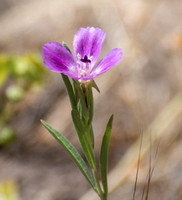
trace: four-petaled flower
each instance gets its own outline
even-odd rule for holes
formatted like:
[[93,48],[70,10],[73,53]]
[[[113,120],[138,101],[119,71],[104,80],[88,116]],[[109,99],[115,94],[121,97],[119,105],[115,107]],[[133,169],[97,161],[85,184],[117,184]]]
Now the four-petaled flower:
[[77,80],[84,81],[90,80],[103,73],[107,71],[118,63],[122,58],[122,54],[121,49],[116,48],[112,50],[102,59],[96,64],[98,58],[104,41],[106,36],[105,32],[98,28],[90,27],[85,28],[80,28],[74,37],[73,42],[73,47],[75,58],[65,47],[58,43],[52,42],[46,43],[43,47],[42,55],[45,66],[51,70],[58,73],[62,73],[72,78]]

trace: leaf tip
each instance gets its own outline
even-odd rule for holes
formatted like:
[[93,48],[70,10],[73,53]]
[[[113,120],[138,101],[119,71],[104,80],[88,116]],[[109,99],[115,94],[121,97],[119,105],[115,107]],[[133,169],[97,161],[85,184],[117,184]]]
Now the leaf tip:
[[46,123],[44,120],[40,119],[40,121],[45,127],[45,123]]
[[114,117],[114,114],[112,114],[109,120],[112,124],[112,122]]

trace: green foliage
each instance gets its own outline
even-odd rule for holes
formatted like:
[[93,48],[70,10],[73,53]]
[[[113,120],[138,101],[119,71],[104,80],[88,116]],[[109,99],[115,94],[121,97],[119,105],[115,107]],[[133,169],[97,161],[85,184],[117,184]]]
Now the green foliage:
[[6,90],[6,95],[7,99],[11,101],[15,101],[16,102],[21,100],[24,94],[24,92],[23,88],[17,85],[10,85]]
[[72,86],[69,79],[66,75],[62,74],[61,75],[62,77],[67,90],[67,91],[70,101],[72,109],[76,109],[76,100]]
[[7,126],[5,128],[4,126],[0,132],[0,146],[3,147],[10,145],[15,139],[16,137],[15,138],[15,133],[11,127]]
[[41,56],[37,54],[29,54],[22,56],[9,55],[1,54],[0,57],[0,114],[1,112],[0,119],[0,145],[5,146],[10,143],[11,138],[13,138],[14,133],[11,127],[9,127],[8,123],[14,115],[14,111],[16,107],[16,103],[22,100],[26,94],[33,88],[41,85],[42,81],[46,74],[45,68],[43,64]]
[[56,139],[68,153],[74,161],[81,171],[91,185],[94,190],[98,193],[98,191],[93,178],[90,172],[87,167],[86,163],[85,162],[75,148],[64,136],[54,129],[44,121],[42,119],[41,121],[42,123],[47,129]]
[[20,80],[27,83],[40,82],[44,76],[45,72],[43,65],[43,63],[40,55],[36,54],[28,54],[24,56],[17,56],[11,55],[13,56],[6,55],[2,54],[4,55],[0,55],[0,87],[2,86],[7,79],[9,77],[10,77],[15,81],[20,81]]
[[16,200],[20,199],[18,197],[18,187],[16,182],[11,180],[7,180],[9,181],[2,182],[0,185],[0,199],[3,200]]
[[104,191],[104,197],[107,198],[108,189],[107,178],[108,159],[108,154],[110,139],[112,126],[113,116],[113,114],[110,118],[106,127],[105,133],[102,141],[100,156],[100,166],[102,182]]

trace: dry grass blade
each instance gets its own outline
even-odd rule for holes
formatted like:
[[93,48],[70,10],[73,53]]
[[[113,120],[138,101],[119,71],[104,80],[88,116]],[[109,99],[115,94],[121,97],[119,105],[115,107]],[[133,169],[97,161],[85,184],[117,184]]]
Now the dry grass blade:
[[133,200],[135,200],[136,191],[138,179],[139,170],[140,164],[140,159],[141,155],[140,157],[141,153],[142,143],[143,134],[141,134],[141,140],[139,152],[137,166],[136,176],[135,181],[133,193]]
[[[143,136],[143,145],[141,155],[141,159],[150,148],[150,142],[148,138],[148,134],[150,134],[152,129],[152,135],[151,144],[154,144],[165,132],[169,126],[169,125],[173,123],[178,116],[182,113],[182,94],[180,91],[166,106],[159,114],[144,133]],[[118,163],[116,167],[109,173],[108,179],[110,192],[114,191],[124,180],[129,174],[133,168],[136,164],[138,159],[138,152],[141,142],[139,138],[128,150],[126,153]],[[96,200],[97,198],[93,192],[92,191],[88,191],[85,195],[80,198],[80,200]],[[169,136],[172,137],[172,135]]]

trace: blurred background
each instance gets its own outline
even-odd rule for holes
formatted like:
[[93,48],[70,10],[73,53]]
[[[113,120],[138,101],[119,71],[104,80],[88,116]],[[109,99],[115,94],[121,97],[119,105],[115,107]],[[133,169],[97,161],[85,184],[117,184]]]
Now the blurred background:
[[111,114],[114,114],[114,120],[109,159],[109,186],[111,190],[109,199],[115,200],[124,199],[128,200],[132,199],[140,147],[141,142],[140,165],[136,194],[136,199],[142,199],[142,194],[146,192],[147,178],[151,168],[153,172],[150,186],[149,199],[162,200],[182,200],[182,194],[182,89],[182,4],[180,0],[96,0],[66,0],[0,0],[0,150],[0,200],[83,200],[96,199],[85,179],[69,157],[46,130],[40,125],[40,119],[44,119],[48,123],[61,132],[81,151],[70,117],[70,107],[67,95],[60,75],[49,71],[43,65],[41,54],[42,45],[49,41],[60,42],[65,41],[72,51],[72,42],[74,35],[80,27],[94,26],[103,29],[106,33],[106,39],[103,46],[100,59],[113,48],[122,48],[124,53],[122,62],[108,72],[95,79],[101,93],[94,91],[95,101],[95,111],[94,126],[96,141],[95,150],[97,159],[99,155],[99,148],[106,124]]

